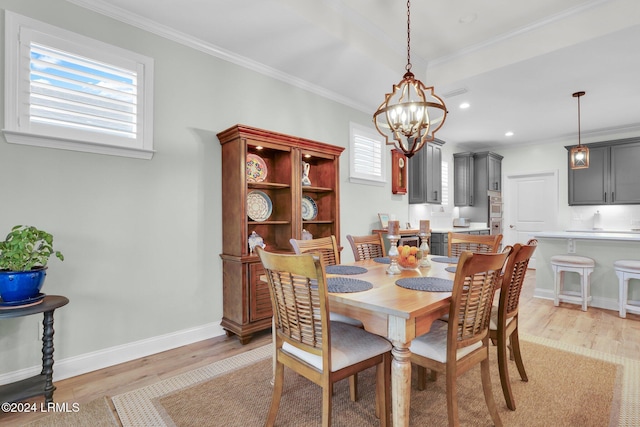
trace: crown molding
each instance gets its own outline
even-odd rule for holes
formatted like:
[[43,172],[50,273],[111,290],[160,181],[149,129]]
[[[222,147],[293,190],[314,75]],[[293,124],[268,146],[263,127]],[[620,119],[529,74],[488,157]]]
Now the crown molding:
[[301,79],[280,71],[197,38],[178,31],[141,16],[98,0],[67,0],[67,1],[85,9],[91,10],[100,14],[175,42],[248,69],[307,91],[363,112],[370,113],[371,107],[356,102],[342,95],[313,84]]

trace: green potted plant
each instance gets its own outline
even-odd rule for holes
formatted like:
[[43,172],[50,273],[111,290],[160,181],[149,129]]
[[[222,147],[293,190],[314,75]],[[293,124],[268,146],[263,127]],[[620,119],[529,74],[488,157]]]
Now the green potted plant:
[[62,252],[53,250],[53,235],[32,226],[15,225],[11,230],[4,241],[0,241],[0,297],[3,303],[11,305],[15,303],[28,302],[40,296],[40,291],[46,275],[47,265],[49,258],[54,255],[61,260],[65,260]]

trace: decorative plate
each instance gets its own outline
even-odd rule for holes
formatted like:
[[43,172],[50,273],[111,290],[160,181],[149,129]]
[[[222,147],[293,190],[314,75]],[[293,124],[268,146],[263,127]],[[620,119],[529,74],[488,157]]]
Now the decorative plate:
[[268,195],[261,191],[255,190],[247,194],[247,214],[253,221],[264,221],[269,218],[272,212],[272,203]]
[[318,213],[318,209],[316,204],[314,200],[309,196],[303,195],[302,200],[302,220],[314,220]]
[[261,182],[265,180],[267,176],[268,170],[265,161],[260,157],[254,154],[247,154],[246,167],[247,182]]

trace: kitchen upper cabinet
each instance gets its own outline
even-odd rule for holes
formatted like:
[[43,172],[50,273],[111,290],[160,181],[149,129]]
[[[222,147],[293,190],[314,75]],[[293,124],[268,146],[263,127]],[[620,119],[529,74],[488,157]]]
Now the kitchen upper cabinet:
[[442,201],[442,146],[445,141],[437,140],[428,143],[409,160],[409,204],[415,204],[425,203],[440,204]]
[[469,152],[465,152],[463,153],[454,153],[454,206],[474,206],[474,162],[473,153]]
[[455,206],[466,206],[487,207],[487,191],[501,191],[501,164],[503,157],[495,153],[490,152],[472,153],[454,153],[454,202]]
[[[591,144],[587,144],[589,151],[589,168],[572,170],[568,165],[568,187],[569,205],[636,204],[640,204],[640,188],[637,184],[640,180],[640,138],[627,139]],[[569,155],[567,159],[569,166]]]
[[[501,164],[503,157],[495,153],[488,152],[474,153],[474,161],[476,177],[476,184],[479,188],[494,191],[501,191]],[[481,195],[485,196],[486,194]]]

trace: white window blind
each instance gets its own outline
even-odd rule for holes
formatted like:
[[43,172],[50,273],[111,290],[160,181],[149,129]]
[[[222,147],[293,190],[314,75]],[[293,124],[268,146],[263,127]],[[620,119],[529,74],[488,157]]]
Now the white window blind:
[[5,126],[3,130],[7,142],[21,144],[147,159],[153,157],[153,59],[136,53],[10,12],[5,10]]
[[385,176],[385,155],[387,151],[382,137],[374,131],[358,125],[351,124],[351,141],[350,145],[351,149],[350,162],[350,178],[351,182],[368,183],[378,185],[382,184],[386,181]]
[[442,186],[441,193],[442,191],[441,198],[441,205],[446,206],[449,204],[449,173],[448,169],[449,163],[446,161],[441,161],[441,188]]
[[116,67],[36,43],[30,43],[30,120],[35,123],[40,123],[120,136],[127,138],[137,138],[136,114],[137,72]]

